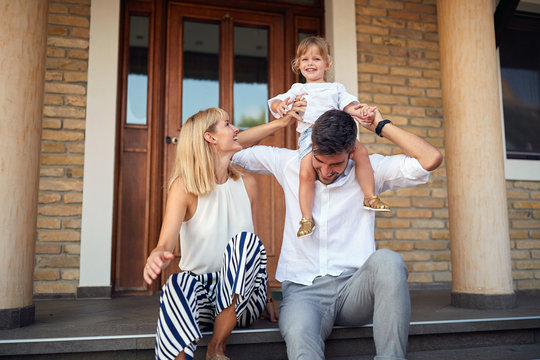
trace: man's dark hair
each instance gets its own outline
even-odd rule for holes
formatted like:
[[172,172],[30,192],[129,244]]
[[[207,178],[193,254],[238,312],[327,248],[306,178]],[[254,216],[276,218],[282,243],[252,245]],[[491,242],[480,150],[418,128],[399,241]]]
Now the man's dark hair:
[[329,110],[322,114],[315,123],[312,129],[312,145],[314,154],[327,155],[334,155],[345,152],[349,153],[354,149],[357,132],[357,128],[356,123],[350,114],[340,110]]

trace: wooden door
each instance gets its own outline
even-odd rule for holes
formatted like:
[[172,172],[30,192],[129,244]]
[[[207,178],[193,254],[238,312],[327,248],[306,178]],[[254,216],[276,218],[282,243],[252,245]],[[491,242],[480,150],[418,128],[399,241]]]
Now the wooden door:
[[[283,17],[277,14],[221,8],[217,7],[169,3],[168,14],[165,116],[165,135],[171,139],[176,137],[183,121],[198,111],[210,107],[220,107],[228,112],[235,125],[242,129],[268,121],[270,116],[266,104],[267,99],[285,88],[285,65],[283,40]],[[268,256],[268,271],[275,286],[274,276],[280,249],[284,217],[284,201],[281,188],[272,177],[257,175],[257,181],[260,197],[260,205],[255,214],[256,232],[264,243]],[[166,148],[164,168],[169,175],[172,171],[175,148],[174,142],[170,141]],[[285,147],[286,132],[281,132],[264,140],[263,144]],[[180,253],[177,248],[175,253],[177,257],[164,274],[163,281],[173,272],[177,272]]]

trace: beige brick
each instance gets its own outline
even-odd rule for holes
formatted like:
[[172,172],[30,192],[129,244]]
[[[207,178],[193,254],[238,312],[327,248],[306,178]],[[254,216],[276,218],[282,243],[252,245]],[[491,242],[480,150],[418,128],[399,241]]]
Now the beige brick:
[[443,271],[448,270],[448,264],[445,262],[419,262],[413,264],[413,271],[423,272],[436,271]]
[[540,209],[540,201],[517,201],[513,202],[513,207],[519,209]]
[[45,85],[45,92],[51,93],[66,94],[77,94],[82,95],[86,93],[86,89],[85,87],[80,85],[68,84],[52,83],[46,82]]
[[432,258],[435,261],[450,261],[451,259],[451,255],[450,251],[444,251],[442,252],[437,252],[433,253]]
[[[82,96],[66,96],[65,99],[65,105],[70,106],[81,107],[85,107],[86,105],[86,97]],[[65,122],[64,125],[65,127]]]
[[421,273],[411,272],[409,273],[408,282],[411,283],[429,283],[433,282],[433,277],[431,274]]
[[356,6],[356,13],[360,15],[375,16],[386,16],[387,9],[383,8],[376,8],[365,6]]
[[61,252],[61,245],[59,244],[49,244],[41,243],[37,242],[35,246],[35,253],[40,255],[45,254],[60,254]]
[[34,292],[37,294],[72,294],[76,293],[77,288],[78,284],[78,281],[37,281],[35,283]]
[[62,72],[52,71],[46,71],[45,78],[46,81],[62,81],[63,79],[63,74]]
[[407,45],[409,49],[423,49],[437,51],[439,50],[437,42],[428,41],[420,40],[407,40]]
[[90,16],[90,7],[88,6],[71,6],[70,9],[70,14],[77,15],[86,16]]
[[42,267],[49,268],[47,267],[58,268],[68,268],[79,267],[79,256],[65,255],[61,256],[57,256],[37,255],[37,266]]
[[388,66],[383,65],[379,65],[364,63],[359,63],[358,66],[358,71],[364,73],[382,74],[386,74],[390,71],[389,70]]
[[449,215],[448,213],[448,209],[436,209],[434,210],[433,211],[433,216],[434,218],[443,219],[448,219]]
[[396,191],[396,195],[398,196],[411,197],[426,197],[430,195],[430,189],[426,188],[420,188],[416,187],[418,188],[405,188],[397,189]]
[[407,105],[409,100],[408,97],[404,96],[390,95],[374,95],[374,100],[376,104],[389,104],[393,105],[396,104]]
[[369,0],[369,5],[373,7],[383,8],[388,10],[391,9],[395,10],[399,10],[403,9],[403,3],[402,1],[394,0],[393,1],[389,0]]
[[422,75],[422,70],[417,69],[413,69],[406,67],[392,67],[390,71],[390,75],[395,75],[413,77],[421,77]]
[[529,197],[529,193],[525,191],[521,190],[507,190],[507,198],[510,199],[518,199],[522,200],[530,198]]
[[44,104],[47,105],[63,105],[63,97],[58,95],[53,95],[48,94],[44,95]]
[[64,230],[62,231],[42,231],[38,232],[38,240],[48,242],[62,242],[67,241],[65,242],[80,241],[80,233],[76,231],[68,231]]
[[37,269],[35,270],[34,271],[34,280],[58,280],[60,277],[59,271],[54,269]]
[[66,57],[66,50],[62,49],[54,48],[47,48],[47,57],[52,58],[62,58]]
[[398,86],[392,86],[392,93],[394,94],[401,95],[405,95],[409,97],[423,96],[426,94],[425,93],[424,89]]
[[426,5],[410,3],[410,2],[405,4],[405,10],[412,12],[419,12],[431,14],[435,14],[436,12],[436,6],[432,5]]
[[384,240],[393,239],[394,237],[394,232],[390,230],[380,230],[376,229],[375,232],[375,239],[378,240]]
[[[415,97],[410,99],[410,104],[414,106],[429,107],[442,107],[442,101],[441,99],[431,98],[423,98]],[[440,121],[437,120],[437,124],[440,128]],[[430,120],[433,121],[435,120]]]
[[49,117],[72,118],[85,118],[86,114],[85,109],[76,107],[56,106],[44,106],[43,115]]
[[37,222],[37,228],[40,229],[60,229],[61,225],[61,223],[59,219],[46,217],[38,217]]
[[81,215],[81,209],[82,209],[80,205],[46,205],[38,207],[38,214],[46,216],[72,216]]
[[66,152],[66,147],[64,143],[53,143],[45,142],[41,144],[41,152],[44,153],[62,153]]
[[417,22],[413,21],[409,21],[408,23],[407,21],[407,27],[408,29],[422,31],[423,33],[428,32],[437,32],[437,24],[429,23]]
[[71,16],[56,14],[49,14],[48,20],[49,24],[62,25],[89,28],[89,20],[87,17]]
[[448,239],[450,239],[450,234],[449,230],[432,230],[431,233],[431,238],[435,240]]
[[415,209],[398,209],[397,212],[397,216],[400,218],[432,218],[432,214],[431,210]]
[[82,169],[84,168],[69,168],[71,169],[67,169],[66,174],[68,177],[73,178],[79,178],[83,177],[84,170]]
[[452,276],[451,272],[437,272],[433,274],[433,278],[434,282],[451,282],[452,280]]
[[88,49],[89,45],[88,41],[86,40],[61,37],[49,36],[47,40],[49,46],[64,48],[84,49]]
[[384,17],[374,17],[372,21],[373,26],[374,25],[379,26],[387,28],[396,28],[401,29],[405,28],[406,22],[400,19]]
[[426,261],[430,260],[430,254],[427,252],[417,252],[419,251],[414,252],[410,251],[412,252],[401,252],[400,254],[403,259],[405,262],[422,261]]
[[510,238],[515,240],[516,239],[527,239],[529,234],[528,235],[528,231],[524,230],[516,230],[510,229]]
[[87,61],[83,60],[64,59],[48,58],[46,61],[46,69],[51,70],[61,70],[82,71],[87,71],[88,64]]
[[84,157],[77,155],[66,155],[62,156],[58,155],[41,155],[41,164],[46,165],[82,165],[84,162]]
[[62,221],[62,227],[65,229],[80,229],[81,227],[81,220],[79,219],[66,219]]
[[425,109],[405,106],[393,106],[392,113],[393,114],[409,116],[422,117],[426,115]]
[[[54,193],[40,193],[38,199],[39,203],[42,204],[54,203],[60,201],[62,197],[58,194]],[[41,179],[40,182],[46,182],[51,180]]]
[[419,15],[415,13],[405,12],[401,11],[389,10],[388,13],[388,17],[402,19],[412,21],[421,19]]
[[407,241],[378,241],[378,248],[381,249],[389,249],[395,251],[409,251],[413,249],[413,245],[411,242]]
[[540,249],[540,241],[532,240],[517,240],[516,243],[516,248],[519,249]]
[[379,45],[384,45],[384,47],[378,46],[377,49],[379,49],[376,53],[386,54],[390,53],[390,49],[386,48],[389,46],[396,47],[406,47],[406,40],[393,38],[389,37],[373,36],[372,39],[372,44]]
[[540,182],[531,182],[522,181],[518,181],[514,182],[514,188],[520,188],[530,190],[540,190]]
[[414,207],[425,208],[440,208],[444,206],[444,200],[440,199],[422,199],[416,198],[412,200],[412,204]]
[[414,219],[410,221],[413,228],[439,229],[444,228],[445,228],[446,225],[444,220],[440,220],[432,219],[428,220],[418,219]]
[[71,119],[68,119],[64,120],[64,129],[69,130],[85,130],[86,125],[86,121],[84,120],[77,120]]
[[431,240],[429,241],[419,241],[415,242],[414,247],[415,249],[420,250],[445,250],[449,249],[449,244],[447,241],[439,240]]
[[[78,49],[71,49],[67,51],[67,56],[68,58],[84,60],[88,59],[89,54],[88,50]],[[85,40],[78,40],[81,41],[87,41]]]
[[[44,119],[43,122],[43,129],[61,129],[62,125],[62,120],[58,119]],[[47,140],[45,139],[44,139],[42,140]]]
[[519,280],[521,281],[517,281],[517,290],[520,291],[532,290],[536,290],[540,289],[540,282],[536,280]]
[[396,238],[396,239],[403,240],[428,240],[429,238],[429,234],[427,231],[415,230],[396,230],[395,234]]
[[515,262],[516,266],[516,268],[520,270],[535,269],[540,269],[540,260],[519,260]]
[[367,24],[367,25],[371,24],[371,17],[367,16],[363,16],[357,15],[356,18],[356,24]]
[[396,76],[395,76],[374,75],[373,76],[373,82],[376,83],[382,84],[397,85],[405,85],[406,79],[402,77]]
[[380,35],[384,35],[384,36],[389,34],[389,30],[386,28],[384,28],[376,26],[361,24],[356,24],[356,29],[358,33],[373,34]]
[[[432,60],[414,59],[412,58],[408,60],[408,62],[409,66],[418,68],[429,69],[440,69],[440,63],[441,62]],[[434,87],[440,87],[438,86],[431,86]]]
[[[67,72],[64,74],[64,78],[66,82],[71,83],[78,82],[78,83],[82,82],[86,83],[87,81],[87,73],[83,72]],[[83,94],[86,94],[86,89],[85,91]]]
[[79,280],[79,270],[77,269],[65,269],[67,270],[62,270],[62,272],[61,276],[62,280]]
[[48,35],[58,35],[67,36],[68,34],[68,30],[66,27],[60,26],[53,26],[49,25],[48,28],[47,33],[48,31]]
[[527,209],[513,210],[512,209],[508,211],[508,215],[509,219],[530,219],[530,213]]
[[49,10],[48,8],[49,13],[63,14],[67,14],[68,12],[68,8],[66,5],[57,3],[49,2]]
[[78,153],[83,154],[84,152],[84,145],[83,143],[75,144],[71,143],[69,144],[68,145],[68,152],[73,154],[74,153]]
[[80,254],[80,245],[78,244],[65,244],[64,247],[64,251],[66,254],[70,254],[75,255]]
[[438,198],[447,198],[447,190],[445,189],[433,189],[431,192],[431,197]]
[[64,195],[64,203],[68,204],[75,203],[82,203],[82,193],[80,192],[78,193],[68,193]]
[[63,168],[51,167],[43,167],[43,165],[40,169],[40,176],[43,177],[60,177],[64,175],[64,170]]
[[532,279],[533,277],[533,276],[532,272],[528,271],[514,271],[516,270],[512,271],[512,276],[513,280],[523,280]]
[[89,29],[85,28],[72,28],[69,33],[70,35],[70,36],[87,39],[89,38]]
[[410,221],[408,220],[396,219],[380,219],[376,220],[377,225],[375,225],[379,228],[409,228],[410,226]]
[[362,92],[381,93],[385,94],[389,94],[392,88],[388,85],[384,85],[368,83],[362,83],[360,89]]
[[512,260],[519,260],[530,259],[531,257],[531,252],[527,250],[515,250],[515,249],[511,251],[511,256]]
[[511,221],[511,227],[516,228],[528,228],[535,229],[540,228],[540,223],[539,221],[529,220],[513,220],[515,221]]
[[431,98],[442,98],[442,91],[439,89],[427,89],[426,91],[426,95]]
[[410,200],[406,198],[385,198],[384,201],[388,203],[388,204],[391,208],[408,207],[410,206]]

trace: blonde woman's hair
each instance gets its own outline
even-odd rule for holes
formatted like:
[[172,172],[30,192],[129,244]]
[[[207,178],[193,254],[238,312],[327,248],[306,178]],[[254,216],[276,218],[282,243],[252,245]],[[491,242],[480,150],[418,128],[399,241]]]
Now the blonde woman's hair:
[[[169,181],[168,190],[175,180],[179,178],[183,180],[186,192],[199,196],[207,194],[216,189],[214,154],[214,146],[204,139],[205,132],[214,132],[218,119],[225,119],[229,116],[225,111],[219,108],[211,108],[201,111],[187,119],[181,129],[176,151],[175,164],[174,172]],[[240,176],[240,172],[230,164],[228,169],[229,177],[237,180]]]
[[318,49],[320,54],[327,63],[331,66],[332,64],[332,60],[330,54],[330,46],[328,42],[324,38],[317,36],[310,36],[303,39],[299,44],[296,51],[296,55],[291,64],[292,69],[296,74],[300,74],[300,61],[302,56],[308,51],[311,46],[316,46]]

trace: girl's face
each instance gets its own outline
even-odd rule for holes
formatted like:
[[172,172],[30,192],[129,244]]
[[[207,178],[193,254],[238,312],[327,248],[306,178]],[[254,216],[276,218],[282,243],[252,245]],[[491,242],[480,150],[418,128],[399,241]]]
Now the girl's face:
[[238,136],[239,129],[233,125],[229,121],[229,117],[227,114],[225,118],[220,118],[216,123],[214,131],[205,133],[205,138],[209,143],[214,144],[217,151],[223,153],[232,152],[234,153],[243,149],[238,140],[237,134]]
[[325,72],[329,69],[330,65],[326,59],[321,55],[319,50],[317,46],[311,45],[307,50],[300,58],[299,67],[302,75],[306,78],[306,82],[308,83],[325,82]]

